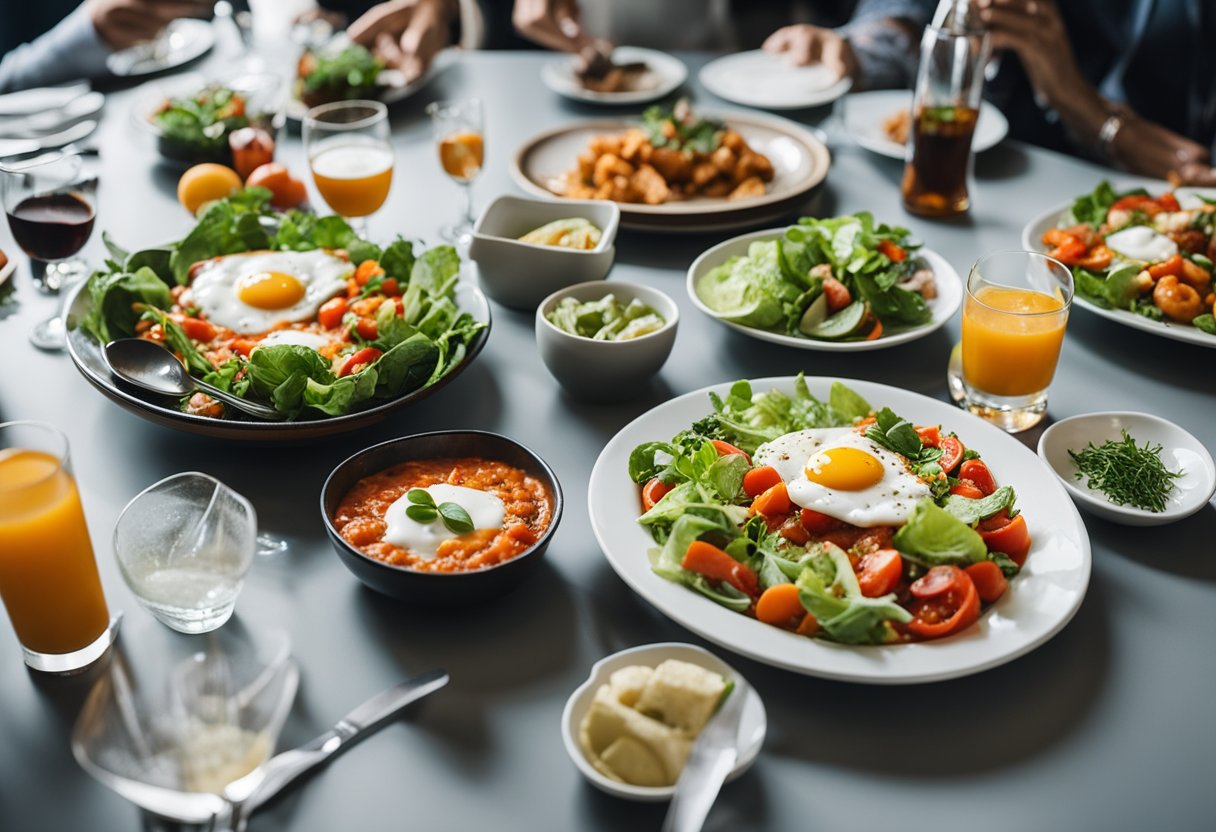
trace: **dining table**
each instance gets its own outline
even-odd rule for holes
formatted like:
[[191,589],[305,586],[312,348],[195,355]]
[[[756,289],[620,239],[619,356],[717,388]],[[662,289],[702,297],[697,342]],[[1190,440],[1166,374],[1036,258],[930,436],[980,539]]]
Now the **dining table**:
[[[144,487],[177,472],[200,471],[217,478],[253,502],[262,531],[286,542],[285,550],[258,556],[238,600],[234,621],[252,631],[285,629],[300,670],[299,692],[277,747],[290,748],[322,732],[357,703],[411,675],[442,666],[452,681],[370,739],[261,808],[249,821],[254,832],[360,830],[658,830],[666,807],[601,794],[573,766],[559,733],[563,704],[597,660],[632,645],[686,641],[713,650],[750,680],[768,710],[768,736],[754,767],[721,791],[706,830],[1087,830],[1210,830],[1216,757],[1216,506],[1162,528],[1130,528],[1082,514],[1092,547],[1092,576],[1080,611],[1052,640],[1012,662],[963,678],[918,685],[865,685],[808,677],[756,662],[701,640],[635,594],[612,570],[591,533],[587,483],[600,450],[629,421],[678,395],[731,380],[798,374],[873,381],[948,401],[946,364],[960,332],[958,317],[920,340],[868,352],[813,352],[754,340],[700,313],[685,293],[686,271],[698,253],[740,232],[679,234],[621,230],[606,289],[618,280],[646,284],[670,295],[681,309],[675,348],[658,377],[610,402],[586,403],[568,395],[548,373],[535,346],[534,313],[492,304],[492,326],[484,352],[443,390],[358,431],[292,444],[228,441],[180,432],[135,416],[92,389],[65,353],[38,351],[27,334],[58,302],[33,286],[29,263],[0,224],[0,248],[20,262],[0,311],[0,420],[46,420],[66,433],[108,603],[125,613],[118,646],[138,662],[141,640],[158,627],[123,583],[111,544],[112,529],[125,504]],[[392,438],[451,428],[501,432],[535,451],[554,468],[565,497],[565,511],[539,570],[513,591],[472,605],[430,608],[382,597],[359,583],[339,561],[325,533],[318,497],[328,472],[354,452]],[[370,221],[371,238],[439,241],[439,227],[458,218],[460,190],[441,170],[425,107],[430,101],[477,96],[485,103],[486,163],[472,190],[479,209],[499,194],[519,192],[509,173],[515,151],[533,135],[577,120],[638,115],[565,100],[541,86],[544,51],[484,51],[458,55],[417,94],[390,107],[395,168],[390,197]],[[964,276],[981,255],[1020,248],[1020,231],[1029,218],[1091,190],[1102,178],[1136,182],[1122,173],[1010,139],[975,157],[971,211],[945,222],[909,216],[899,201],[903,164],[856,147],[826,107],[780,115],[827,131],[833,160],[826,180],[800,211],[815,217],[869,210],[882,222],[905,226]],[[6,617],[0,625],[0,830],[137,830],[147,823],[138,809],[84,772],[69,748],[74,720],[101,668],[64,678],[28,671]],[[1073,307],[1044,423],[1094,411],[1144,411],[1168,418],[1216,449],[1216,352],[1129,328]],[[100,231],[128,249],[179,239],[193,222],[174,196],[179,170],[161,163],[133,108],[146,90],[127,84],[110,89],[98,131],[96,230],[81,254],[96,267],[107,256]],[[684,91],[705,114],[739,112],[700,87],[696,73],[714,54],[678,53],[691,70]],[[306,181],[308,169],[298,128],[287,127],[275,156]],[[192,69],[218,73],[228,58],[217,52]],[[1033,450],[1043,426],[1017,436]],[[314,207],[327,211],[309,182]]]

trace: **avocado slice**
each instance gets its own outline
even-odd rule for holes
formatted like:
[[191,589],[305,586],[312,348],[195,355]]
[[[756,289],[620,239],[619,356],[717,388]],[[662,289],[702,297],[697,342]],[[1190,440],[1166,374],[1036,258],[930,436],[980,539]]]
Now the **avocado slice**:
[[855,300],[847,306],[823,320],[806,333],[809,337],[825,340],[838,340],[846,338],[858,331],[865,320],[867,310],[865,302],[860,300]]
[[806,309],[799,322],[799,329],[803,334],[811,335],[818,326],[825,321],[828,316],[828,309],[826,293],[821,293]]

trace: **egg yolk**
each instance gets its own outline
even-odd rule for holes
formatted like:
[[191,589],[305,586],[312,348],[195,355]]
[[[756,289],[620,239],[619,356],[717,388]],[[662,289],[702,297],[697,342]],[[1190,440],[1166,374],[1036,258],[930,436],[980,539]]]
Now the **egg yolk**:
[[858,491],[874,485],[883,478],[884,468],[882,464],[875,456],[861,449],[850,447],[829,448],[813,455],[808,461],[805,467],[805,474],[810,481],[831,489],[842,491]]
[[239,299],[245,304],[260,309],[275,310],[290,307],[303,298],[306,290],[304,284],[295,276],[280,272],[264,271],[242,277],[237,283]]

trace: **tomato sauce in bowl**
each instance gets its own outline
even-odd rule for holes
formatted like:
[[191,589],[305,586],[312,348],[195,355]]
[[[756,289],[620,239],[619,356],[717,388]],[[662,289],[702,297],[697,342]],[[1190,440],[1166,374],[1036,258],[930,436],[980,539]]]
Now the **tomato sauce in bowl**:
[[[554,500],[545,484],[520,468],[498,461],[477,457],[411,459],[359,479],[342,498],[331,520],[341,538],[366,556],[386,564],[430,573],[455,573],[481,570],[504,563],[526,552],[540,540],[553,522]],[[413,488],[426,488],[440,483],[483,491],[503,501],[504,515],[499,528],[475,529],[442,542],[433,556],[417,553],[384,540],[387,524],[384,516],[389,507]]]

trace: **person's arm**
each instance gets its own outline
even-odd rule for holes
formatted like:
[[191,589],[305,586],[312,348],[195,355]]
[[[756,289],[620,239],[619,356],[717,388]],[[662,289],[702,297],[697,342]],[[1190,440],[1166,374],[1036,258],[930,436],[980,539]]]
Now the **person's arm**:
[[458,4],[453,0],[390,0],[375,6],[351,24],[347,32],[354,41],[374,50],[390,65],[402,71],[409,83],[424,75],[437,54],[452,41],[451,27],[458,14]]
[[1094,150],[1109,161],[1134,173],[1161,178],[1174,176],[1181,181],[1204,184],[1215,181],[1207,149],[1197,143],[1140,116],[1126,106],[1109,102],[1080,74],[1061,16],[1053,0],[979,0],[980,20],[989,29],[993,50],[1010,50],[1017,55],[1037,96],[1044,105],[1056,112],[1076,143]]

